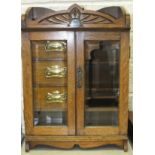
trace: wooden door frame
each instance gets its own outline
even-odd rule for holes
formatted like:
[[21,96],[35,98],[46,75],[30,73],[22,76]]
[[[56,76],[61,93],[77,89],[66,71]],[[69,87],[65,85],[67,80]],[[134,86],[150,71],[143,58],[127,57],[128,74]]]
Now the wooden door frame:
[[[77,122],[76,127],[77,125],[77,134],[80,135],[109,135],[126,134],[127,132],[127,122],[128,116],[127,118],[128,100],[128,52],[129,54],[128,47],[129,41],[128,32],[121,32],[123,33],[117,32],[86,32],[82,31],[80,32],[76,32],[76,45],[77,43],[76,56],[77,59],[76,64],[76,68],[81,67],[82,69],[83,74],[82,87],[76,89],[76,104]],[[111,40],[120,41],[120,69],[120,86],[119,107],[119,113],[118,117],[119,121],[119,125],[116,127],[107,126],[103,127],[84,127],[84,116],[85,110],[84,106],[85,102],[84,89],[85,84],[84,65],[84,41],[86,40]]]
[[[45,32],[29,32],[31,33],[25,32],[23,34],[23,44],[22,51],[23,71],[23,84],[24,104],[24,114],[26,130],[26,135],[75,135],[75,54],[75,47],[74,36],[74,32],[60,31],[52,31],[48,32],[43,31]],[[53,126],[46,127],[44,126],[33,126],[33,95],[32,76],[32,72],[31,41],[34,40],[66,40],[67,42],[67,64],[68,70],[67,75],[68,73],[68,82],[67,86],[68,92],[68,107],[67,116],[68,123],[67,127],[65,127],[59,126],[61,127]]]

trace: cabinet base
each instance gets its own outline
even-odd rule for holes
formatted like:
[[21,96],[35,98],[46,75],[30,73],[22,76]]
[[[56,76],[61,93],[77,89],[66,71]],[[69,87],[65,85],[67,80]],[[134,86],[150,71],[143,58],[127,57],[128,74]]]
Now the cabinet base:
[[60,137],[52,136],[50,139],[50,136],[30,136],[29,138],[29,135],[26,139],[25,146],[25,151],[27,152],[31,149],[32,149],[37,146],[49,146],[57,148],[66,149],[71,149],[75,146],[78,146],[83,149],[86,149],[99,147],[107,145],[115,145],[121,148],[122,150],[123,148],[125,153],[126,152],[128,151],[128,145],[126,136],[123,136],[123,139],[121,136],[117,136],[117,139],[114,135],[113,139],[112,137],[104,137],[104,139],[101,135],[100,138],[95,136],[96,137],[90,136],[58,136]]

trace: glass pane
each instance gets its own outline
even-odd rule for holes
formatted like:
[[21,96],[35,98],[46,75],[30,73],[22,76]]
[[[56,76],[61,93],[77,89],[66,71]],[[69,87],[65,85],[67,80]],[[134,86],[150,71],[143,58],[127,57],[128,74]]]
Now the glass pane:
[[46,126],[52,125],[56,126],[61,125],[65,125],[67,124],[66,115],[66,111],[54,111],[56,112],[52,111],[54,112],[49,111],[51,112],[47,111],[38,111],[38,112],[36,111],[34,115],[35,116],[34,121],[34,125],[36,126],[37,124],[37,126],[41,125],[39,126],[44,125],[44,126],[48,125]]
[[33,96],[34,122],[34,126],[62,126],[67,125],[67,95],[68,97],[67,90],[67,42],[65,41],[52,41],[48,40],[46,41],[33,41],[31,42],[32,48],[32,58],[33,80]]
[[117,41],[85,41],[85,67],[86,75],[85,73],[86,78],[85,89],[85,126],[117,126],[118,124],[118,112],[119,84],[119,42]]

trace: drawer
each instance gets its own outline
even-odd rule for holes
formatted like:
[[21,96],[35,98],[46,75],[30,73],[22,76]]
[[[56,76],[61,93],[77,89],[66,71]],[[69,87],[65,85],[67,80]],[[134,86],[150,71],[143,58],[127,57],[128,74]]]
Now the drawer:
[[60,85],[61,86],[65,86],[67,83],[67,66],[66,61],[40,61],[36,62],[33,62],[33,80],[34,84],[48,84],[54,86],[52,85],[56,86]]
[[39,88],[34,88],[33,91],[34,97],[33,95],[34,99],[34,105],[36,112],[37,110],[48,111],[53,110],[60,111],[65,110],[67,106],[67,87],[48,87],[50,88],[44,87],[37,87]]
[[66,58],[66,42],[64,41],[32,41],[32,56],[33,58],[44,59],[60,59],[65,60]]

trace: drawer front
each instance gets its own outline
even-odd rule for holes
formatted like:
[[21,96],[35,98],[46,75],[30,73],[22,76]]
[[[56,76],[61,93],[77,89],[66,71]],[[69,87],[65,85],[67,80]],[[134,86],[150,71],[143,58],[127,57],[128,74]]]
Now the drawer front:
[[34,104],[35,110],[40,110],[44,111],[57,110],[57,111],[61,110],[65,110],[67,105],[67,99],[68,97],[67,92],[67,88],[65,87],[48,87],[50,88],[44,87],[37,87],[39,88],[34,88]]
[[66,50],[67,46],[65,41],[33,41],[32,44],[32,54],[33,58],[44,59],[66,59]]
[[65,61],[40,61],[36,62],[33,62],[33,80],[35,84],[47,84],[56,86],[60,85],[61,86],[65,86],[67,83],[67,65]]

